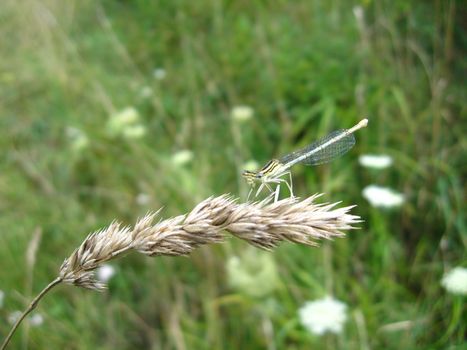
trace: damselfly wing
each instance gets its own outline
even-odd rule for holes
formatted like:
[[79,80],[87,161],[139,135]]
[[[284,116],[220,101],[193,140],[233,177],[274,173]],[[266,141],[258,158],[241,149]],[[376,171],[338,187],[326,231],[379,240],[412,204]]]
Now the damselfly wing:
[[[334,143],[330,143],[327,147],[323,147],[323,146],[341,135],[345,134],[346,129],[333,131],[325,137],[297,151],[295,151],[280,158],[279,162],[286,166],[289,164],[291,166],[297,163],[301,163],[314,166],[327,163],[341,156],[349,151],[356,143],[354,135],[350,134],[345,135],[340,139]],[[300,160],[296,162],[297,159],[301,159]]]

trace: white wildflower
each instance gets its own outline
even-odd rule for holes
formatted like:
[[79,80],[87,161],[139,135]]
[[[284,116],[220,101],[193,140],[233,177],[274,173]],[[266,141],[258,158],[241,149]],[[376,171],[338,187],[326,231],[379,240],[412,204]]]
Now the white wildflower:
[[141,193],[136,196],[136,203],[141,206],[147,205],[150,201],[151,198],[149,194],[143,193]]
[[70,126],[66,128],[66,134],[69,140],[71,149],[76,152],[82,151],[84,149],[88,146],[89,142],[89,140],[86,134],[81,130],[77,128]]
[[0,291],[0,308],[4,307],[3,306],[5,294],[1,289]]
[[278,274],[275,262],[273,257],[270,253],[248,249],[239,256],[232,256],[228,261],[226,267],[230,286],[252,297],[264,297],[271,293],[278,285]]
[[104,283],[106,283],[114,276],[115,272],[116,272],[114,267],[112,265],[108,264],[104,264],[96,270],[96,276],[98,280]]
[[41,314],[37,313],[36,313],[29,318],[29,322],[31,326],[39,326],[43,324],[44,320],[43,316]]
[[347,318],[346,309],[347,308],[346,304],[327,295],[325,298],[305,303],[305,304],[299,311],[299,317],[302,324],[308,331],[316,335],[321,335],[328,331],[332,333],[341,333],[345,322]]
[[153,72],[153,77],[158,80],[162,80],[166,78],[166,70],[162,68],[155,68]]
[[21,317],[22,313],[21,311],[17,310],[15,311],[14,311],[8,315],[7,319],[10,324],[15,324],[17,320]]
[[381,169],[386,168],[392,165],[393,161],[391,157],[388,155],[372,155],[368,154],[370,155],[361,155],[359,158],[359,163],[364,167],[377,169]]
[[363,192],[363,196],[367,199],[370,204],[375,207],[383,207],[388,208],[393,207],[397,207],[402,205],[405,199],[403,194],[397,192],[389,188],[382,187],[375,185],[371,185],[364,188]]
[[172,163],[176,165],[184,165],[190,162],[193,158],[193,152],[185,149],[186,150],[181,150],[177,152],[172,155]]
[[444,288],[449,292],[453,294],[462,295],[467,295],[467,268],[461,267],[456,267],[448,272],[442,279],[441,283]]
[[251,119],[253,116],[254,112],[253,108],[243,105],[245,106],[237,106],[232,109],[231,114],[232,119],[237,122],[244,122]]

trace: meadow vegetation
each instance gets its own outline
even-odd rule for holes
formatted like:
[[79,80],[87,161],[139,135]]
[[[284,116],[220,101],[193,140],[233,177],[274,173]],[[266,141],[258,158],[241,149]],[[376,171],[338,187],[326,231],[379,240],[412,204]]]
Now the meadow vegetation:
[[[0,6],[0,210],[0,289],[5,294],[0,309],[0,338],[9,331],[8,319],[56,276],[61,264],[90,232],[109,225],[115,218],[129,225],[148,212],[163,207],[161,218],[183,214],[208,196],[231,193],[244,199],[249,189],[240,174],[247,162],[260,164],[298,148],[335,129],[350,127],[364,117],[370,118],[368,128],[358,131],[356,148],[333,163],[316,167],[296,166],[293,170],[295,194],[302,197],[325,192],[319,200],[357,206],[351,212],[364,218],[361,229],[315,248],[286,243],[270,253],[250,249],[247,243],[235,239],[197,249],[187,258],[160,257],[153,260],[133,253],[111,264],[117,270],[104,294],[63,285],[42,300],[36,312],[45,318],[40,325],[26,324],[15,337],[12,348],[97,349],[163,348],[168,349],[461,349],[467,329],[464,297],[448,293],[440,283],[444,273],[457,266],[466,266],[465,179],[466,124],[466,50],[465,5],[460,1],[345,0],[249,1],[4,0]],[[299,323],[299,309],[304,303],[330,294],[347,305],[348,319],[341,334],[312,335]],[[393,208],[374,207],[362,196],[363,189],[372,184],[388,187],[404,195],[404,204]],[[359,154],[386,154],[394,159],[391,167],[377,170],[359,166]],[[261,270],[260,289],[232,277],[232,269],[254,274]],[[232,110],[239,106],[250,106],[246,117],[233,118]]]

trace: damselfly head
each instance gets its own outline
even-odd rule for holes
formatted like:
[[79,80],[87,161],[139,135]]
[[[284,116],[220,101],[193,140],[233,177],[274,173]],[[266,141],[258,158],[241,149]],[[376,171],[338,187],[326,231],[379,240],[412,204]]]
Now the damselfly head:
[[276,169],[281,166],[281,164],[278,160],[274,159],[272,159],[263,166],[260,170],[256,171],[252,171],[246,170],[242,172],[242,176],[245,178],[248,183],[252,185],[256,182],[263,182],[265,178],[266,178],[272,174],[273,174]]
[[254,171],[245,170],[242,172],[242,176],[244,177],[248,184],[252,185],[253,183],[254,185],[255,180],[257,177],[258,173]]

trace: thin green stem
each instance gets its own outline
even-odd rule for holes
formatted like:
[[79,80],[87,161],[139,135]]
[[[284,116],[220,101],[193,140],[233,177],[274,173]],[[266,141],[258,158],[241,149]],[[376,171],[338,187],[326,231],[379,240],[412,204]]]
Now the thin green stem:
[[1,346],[0,350],[5,350],[13,335],[21,323],[28,314],[35,309],[38,303],[46,293],[50,291],[54,287],[62,282],[62,277],[58,277],[48,285],[37,295],[15,323],[8,335]]

